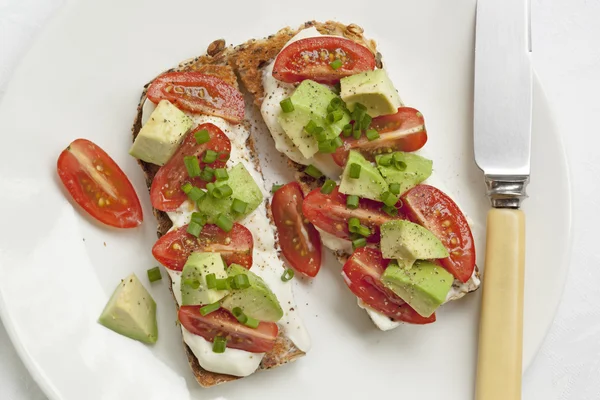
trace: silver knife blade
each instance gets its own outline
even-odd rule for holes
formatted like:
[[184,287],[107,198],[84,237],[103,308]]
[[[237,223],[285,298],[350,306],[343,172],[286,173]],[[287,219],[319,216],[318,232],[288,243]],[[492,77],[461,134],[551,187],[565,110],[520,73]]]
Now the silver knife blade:
[[528,177],[530,173],[531,119],[532,95],[532,76],[530,59],[531,43],[530,38],[529,5],[527,0],[477,0],[475,59],[474,102],[474,139],[475,161],[487,176],[517,176]]

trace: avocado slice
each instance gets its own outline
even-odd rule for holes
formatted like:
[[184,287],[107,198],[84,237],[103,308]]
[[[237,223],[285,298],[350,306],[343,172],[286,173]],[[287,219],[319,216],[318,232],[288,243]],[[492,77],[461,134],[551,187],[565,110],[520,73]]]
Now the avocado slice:
[[143,161],[161,166],[165,164],[172,156],[176,151],[184,137],[194,125],[194,121],[167,100],[161,100],[150,116],[148,120],[140,130],[129,152],[134,157]]
[[325,121],[328,113],[327,108],[333,99],[338,97],[333,91],[326,86],[310,80],[304,80],[299,85],[290,98],[294,107],[294,111],[287,113],[280,112],[278,120],[283,129],[304,157],[311,158],[318,150],[318,143],[314,136],[303,129],[310,120],[314,121],[318,126],[323,127],[326,134],[326,140],[330,140],[340,135],[344,126],[350,123],[350,116],[344,108],[339,110],[344,112],[342,119],[331,124]]
[[[208,223],[214,223],[219,214],[223,213],[229,216],[232,220],[237,221],[242,219],[253,211],[260,205],[263,200],[263,194],[260,188],[251,175],[242,163],[238,163],[233,168],[228,171],[229,179],[222,181],[216,181],[215,184],[218,187],[226,184],[230,186],[233,191],[232,195],[226,199],[218,199],[212,196],[205,196],[198,204],[199,211],[208,217]],[[235,213],[230,209],[235,198],[248,203],[245,213]]]
[[156,313],[156,304],[152,297],[134,273],[121,281],[113,293],[99,318],[98,322],[107,328],[132,339],[151,344],[156,343],[158,336],[158,331]]
[[393,155],[406,164],[406,170],[400,170],[392,165],[388,166],[384,166],[379,164],[382,155],[376,156],[377,167],[388,185],[395,183],[400,184],[400,195],[424,181],[432,174],[432,161],[430,160],[415,154],[403,152],[397,152]]
[[448,251],[439,239],[427,229],[416,224],[405,220],[394,220],[383,223],[380,228],[381,234],[381,250],[384,258],[393,259],[430,259],[445,258],[449,256]]
[[182,271],[181,282],[182,305],[204,305],[213,303],[219,301],[230,292],[226,290],[207,289],[206,276],[209,274],[214,273],[217,279],[222,279],[227,278],[226,267],[219,253],[199,252],[193,252],[189,257]]
[[448,293],[454,281],[453,275],[440,266],[428,261],[419,260],[409,269],[403,268],[394,263],[390,264],[384,272],[381,279],[384,285],[391,290],[406,302],[418,313],[424,317],[428,317],[432,315],[438,307],[444,303]]
[[367,109],[367,113],[372,117],[376,117],[382,115],[395,114],[402,103],[398,94],[386,71],[382,69],[376,69],[376,70],[364,72],[340,79],[340,85],[341,89],[340,94],[347,106],[349,110],[353,110],[356,103],[364,105]]
[[248,288],[237,290],[232,290],[232,293],[221,302],[222,307],[231,311],[236,307],[241,308],[246,315],[254,318],[260,321],[276,322],[281,319],[283,315],[283,311],[279,302],[276,296],[259,276],[239,265],[235,264],[231,264],[226,271],[230,277],[241,274],[245,274],[248,277],[250,285]]
[[[345,194],[354,195],[378,201],[381,201],[381,195],[388,190],[388,185],[377,169],[357,151],[351,150],[343,173],[339,191]],[[350,172],[352,164],[358,164],[360,167],[360,173],[359,177],[355,179],[350,177]]]

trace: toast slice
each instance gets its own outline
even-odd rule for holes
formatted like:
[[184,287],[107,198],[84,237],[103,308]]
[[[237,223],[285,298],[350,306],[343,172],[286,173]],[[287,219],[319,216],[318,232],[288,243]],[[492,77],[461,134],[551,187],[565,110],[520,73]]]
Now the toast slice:
[[[233,69],[229,64],[232,56],[236,51],[231,47],[225,47],[225,40],[219,39],[209,45],[206,54],[183,62],[176,67],[164,72],[177,71],[196,71],[211,75],[217,76],[237,88],[238,82]],[[297,348],[291,340],[284,336],[283,331],[280,331],[273,350],[265,355],[258,370],[274,368],[295,360],[306,354]],[[202,368],[198,360],[189,347],[183,342],[186,354],[191,368],[198,383],[203,387],[209,387],[241,378],[240,377],[212,372]],[[152,210],[158,222],[157,233],[159,238],[168,232],[173,224],[166,213],[157,209]],[[142,126],[142,110],[150,82],[145,86],[139,102],[132,130],[134,141]],[[156,165],[137,160],[145,175],[147,186],[149,190],[155,175],[160,167]],[[251,133],[246,144],[253,156],[252,160],[257,170],[262,174]],[[271,211],[267,203],[267,215],[272,220]],[[169,276],[169,287],[174,297],[171,281]]]

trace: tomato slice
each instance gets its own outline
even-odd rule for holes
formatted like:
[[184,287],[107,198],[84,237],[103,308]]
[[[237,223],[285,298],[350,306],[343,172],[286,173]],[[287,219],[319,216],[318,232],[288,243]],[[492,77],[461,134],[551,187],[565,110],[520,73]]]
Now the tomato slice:
[[196,251],[207,252],[217,252],[222,255],[224,262],[228,265],[235,263],[248,269],[252,266],[253,238],[251,232],[242,225],[235,223],[231,231],[225,232],[216,225],[206,224],[197,238],[187,233],[187,225],[183,226],[168,233],[160,238],[153,247],[152,254],[160,263],[171,270],[182,271],[187,259],[191,253]]
[[223,118],[235,123],[240,123],[244,118],[245,105],[243,96],[239,90],[230,84],[215,76],[192,71],[186,72],[168,72],[156,78],[151,84],[147,92],[148,98],[156,104],[163,99],[168,100],[179,108],[194,113],[208,114]]
[[463,283],[468,281],[472,275],[475,267],[476,256],[474,242],[471,230],[466,218],[451,198],[437,188],[423,184],[415,187],[407,192],[402,196],[403,210],[410,220],[421,225],[429,230],[439,238],[450,253],[450,257],[440,260],[441,264],[445,268]]
[[181,306],[178,313],[178,317],[183,327],[193,334],[201,336],[208,341],[212,341],[216,336],[227,337],[227,342],[226,347],[230,348],[243,350],[254,353],[270,352],[273,348],[278,334],[278,327],[276,323],[270,322],[260,322],[256,329],[251,328],[242,324],[228,311],[222,308],[209,314],[202,316],[199,311],[202,306]]
[[396,321],[400,321],[415,324],[426,324],[435,322],[436,318],[434,314],[427,318],[421,316],[411,307],[398,296],[381,283],[381,276],[387,267],[390,260],[384,259],[380,250],[373,248],[366,247],[357,249],[344,265],[342,274],[346,283],[352,292],[370,307]]
[[[349,39],[341,37],[314,37],[299,40],[290,44],[282,50],[276,59],[273,69],[273,77],[284,82],[293,83],[308,79],[323,83],[335,83],[341,78],[361,72],[374,70],[376,64],[374,55],[369,49]],[[335,60],[343,61],[341,66],[335,70],[330,64]]]
[[348,220],[353,217],[358,218],[363,225],[367,226],[371,229],[372,233],[367,239],[371,243],[379,242],[380,238],[379,228],[381,224],[392,219],[405,219],[402,215],[391,217],[381,210],[382,204],[368,199],[360,199],[358,208],[352,210],[346,206],[346,195],[339,192],[339,187],[338,186],[329,194],[325,194],[321,193],[320,188],[315,189],[308,194],[304,200],[302,209],[304,215],[312,224],[326,232],[343,239],[350,240],[351,234],[348,228]]
[[134,189],[127,177],[111,157],[98,146],[87,139],[76,139],[59,156],[57,164],[57,172],[66,189],[77,203],[94,218],[103,223],[117,228],[131,228],[139,226],[143,220],[143,212],[138,198]]
[[[159,169],[153,180],[150,191],[151,201],[154,208],[164,211],[174,211],[187,199],[187,195],[181,190],[181,186],[186,182],[191,182],[194,186],[204,188],[207,183],[199,178],[190,178],[184,163],[184,156],[196,155],[199,159],[201,168],[207,165],[213,168],[221,168],[225,167],[227,161],[225,155],[230,153],[231,149],[231,143],[228,137],[216,126],[210,123],[206,123],[200,125],[193,131],[188,134],[177,151],[166,164]],[[212,150],[220,154],[216,161],[210,164],[203,164],[202,158],[206,150]],[[208,130],[211,139],[203,144],[197,144],[195,137],[195,132],[204,129]]]
[[321,266],[321,248],[320,235],[313,225],[303,216],[302,211],[303,196],[300,186],[297,182],[291,182],[278,189],[273,196],[272,205],[272,209],[274,220],[279,235],[279,239],[283,254],[293,268],[297,271],[310,277],[315,277]]
[[381,116],[373,119],[370,128],[375,129],[379,132],[380,136],[377,140],[369,141],[364,134],[357,140],[352,137],[346,138],[342,135],[344,145],[338,148],[332,156],[335,162],[341,166],[345,165],[350,149],[359,150],[365,157],[372,161],[375,155],[390,151],[397,151],[412,152],[418,150],[424,146],[427,141],[427,133],[425,127],[423,115],[417,109],[406,107],[401,107],[396,114]]

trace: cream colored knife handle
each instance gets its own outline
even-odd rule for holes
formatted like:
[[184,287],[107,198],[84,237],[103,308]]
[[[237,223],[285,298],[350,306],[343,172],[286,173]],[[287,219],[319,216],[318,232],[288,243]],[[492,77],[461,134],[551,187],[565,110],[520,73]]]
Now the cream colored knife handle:
[[525,249],[525,216],[522,211],[514,209],[491,209],[488,214],[487,223],[487,240],[483,286],[483,295],[481,311],[476,389],[476,400],[521,400],[522,354],[523,301]]

